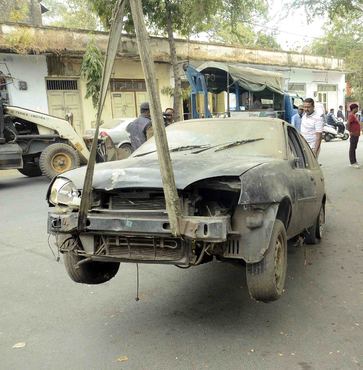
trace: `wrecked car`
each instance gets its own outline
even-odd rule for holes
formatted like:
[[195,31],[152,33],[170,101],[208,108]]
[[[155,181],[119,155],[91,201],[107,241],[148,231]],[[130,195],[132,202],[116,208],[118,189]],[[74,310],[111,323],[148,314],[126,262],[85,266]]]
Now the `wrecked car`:
[[50,184],[47,197],[50,205],[54,207],[48,214],[48,232],[56,236],[56,243],[63,256],[66,269],[71,279],[78,283],[95,284],[106,282],[116,275],[121,262],[161,264],[169,264],[184,268],[195,266],[214,260],[237,263],[246,266],[247,285],[251,297],[257,300],[267,302],[278,299],[283,294],[287,267],[287,240],[303,235],[308,243],[317,243],[322,236],[325,214],[325,204],[326,198],[322,171],[307,143],[291,125],[279,119],[263,118],[233,119],[216,119],[192,120],[171,125],[166,130],[182,214],[179,221],[181,234],[178,238],[172,235],[168,219],[154,138],[150,139],[126,160],[97,164],[93,178],[92,205],[87,215],[87,227],[80,232],[77,225],[80,200],[85,173],[85,168],[76,169],[58,176]]

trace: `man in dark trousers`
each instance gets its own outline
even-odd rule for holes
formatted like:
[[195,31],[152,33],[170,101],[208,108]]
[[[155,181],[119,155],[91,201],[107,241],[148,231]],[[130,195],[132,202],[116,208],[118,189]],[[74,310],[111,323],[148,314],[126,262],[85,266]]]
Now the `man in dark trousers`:
[[140,147],[145,141],[151,137],[150,131],[152,131],[152,126],[150,116],[151,118],[149,105],[148,101],[140,104],[140,115],[137,119],[128,124],[126,131],[130,134],[130,138],[131,144],[133,151]]
[[350,166],[354,168],[360,168],[360,166],[357,161],[356,158],[356,150],[359,139],[360,133],[360,124],[356,116],[356,114],[358,111],[358,105],[354,103],[350,105],[350,112],[348,116],[347,127],[347,128],[350,133],[350,143],[349,154]]

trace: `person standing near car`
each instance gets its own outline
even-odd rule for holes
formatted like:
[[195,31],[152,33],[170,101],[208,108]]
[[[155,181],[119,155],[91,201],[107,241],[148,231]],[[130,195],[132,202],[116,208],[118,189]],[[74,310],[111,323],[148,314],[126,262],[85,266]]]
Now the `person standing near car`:
[[304,112],[304,108],[303,105],[299,105],[297,113],[293,116],[292,115],[291,123],[296,129],[299,133],[301,130],[301,120]]
[[306,98],[304,101],[304,113],[301,120],[301,133],[311,148],[317,159],[319,154],[322,137],[322,133],[324,124],[324,120],[321,114],[318,113],[315,109],[315,104],[313,98]]
[[356,114],[358,111],[358,105],[354,103],[350,105],[350,112],[348,115],[347,128],[350,133],[350,143],[349,154],[350,166],[354,168],[360,168],[360,166],[357,161],[356,158],[356,149],[358,144],[360,133],[360,124],[356,116]]
[[166,108],[164,113],[163,114],[163,115],[165,126],[167,126],[173,123],[174,121],[174,109],[172,108]]
[[152,127],[150,110],[148,102],[144,102],[140,104],[140,116],[135,120],[129,123],[126,129],[130,136],[131,145],[133,150],[134,151],[150,138],[152,135]]

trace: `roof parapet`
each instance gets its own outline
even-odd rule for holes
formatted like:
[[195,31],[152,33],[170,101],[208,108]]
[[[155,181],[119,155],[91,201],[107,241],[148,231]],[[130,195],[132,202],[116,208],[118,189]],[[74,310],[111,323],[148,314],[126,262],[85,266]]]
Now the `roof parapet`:
[[[295,52],[277,51],[246,48],[215,43],[176,39],[176,49],[178,58],[182,60],[211,61],[230,63],[240,63],[314,69],[319,70],[334,70],[344,72],[345,68],[343,59],[300,54]],[[37,54],[50,53],[60,55],[82,55],[91,39],[94,39],[99,48],[104,52],[107,48],[108,32],[79,30],[55,27],[35,27],[10,23],[2,23],[0,27],[0,51],[27,54]],[[138,60],[138,50],[136,40],[132,35],[124,34],[121,39],[119,46],[118,57]],[[170,62],[169,45],[166,38],[156,37],[150,37],[154,60],[158,62]]]

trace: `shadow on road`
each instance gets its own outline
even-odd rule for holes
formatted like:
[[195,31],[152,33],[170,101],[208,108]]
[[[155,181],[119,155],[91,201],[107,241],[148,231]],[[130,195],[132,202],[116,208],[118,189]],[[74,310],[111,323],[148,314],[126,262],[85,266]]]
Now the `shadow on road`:
[[[252,300],[249,296],[246,284],[245,267],[232,264],[216,262],[204,265],[194,269],[178,271],[176,275],[168,274],[170,281],[162,280],[155,290],[155,280],[149,284],[146,276],[141,276],[141,287],[140,302],[127,306],[133,311],[126,314],[134,320],[134,324],[138,329],[146,328],[155,329],[162,322],[166,328],[182,328],[186,331],[201,328],[205,330],[236,332],[241,333],[253,324],[255,330],[279,330],[286,325],[286,320],[297,320],[303,317],[308,317],[310,321],[316,316],[314,305],[310,300],[311,280],[308,270],[312,268],[311,262],[306,262],[306,254],[315,254],[309,246],[290,247],[288,274],[286,285],[286,291],[280,300],[267,304]],[[117,325],[121,327],[125,325],[125,317],[119,317]],[[149,275],[146,271],[141,266],[141,275]]]
[[46,177],[43,176],[31,178],[19,176],[19,177],[14,178],[14,177],[10,178],[6,177],[0,177],[0,190],[4,189],[13,188],[17,188],[24,187],[32,185],[41,184],[49,184],[50,180]]

